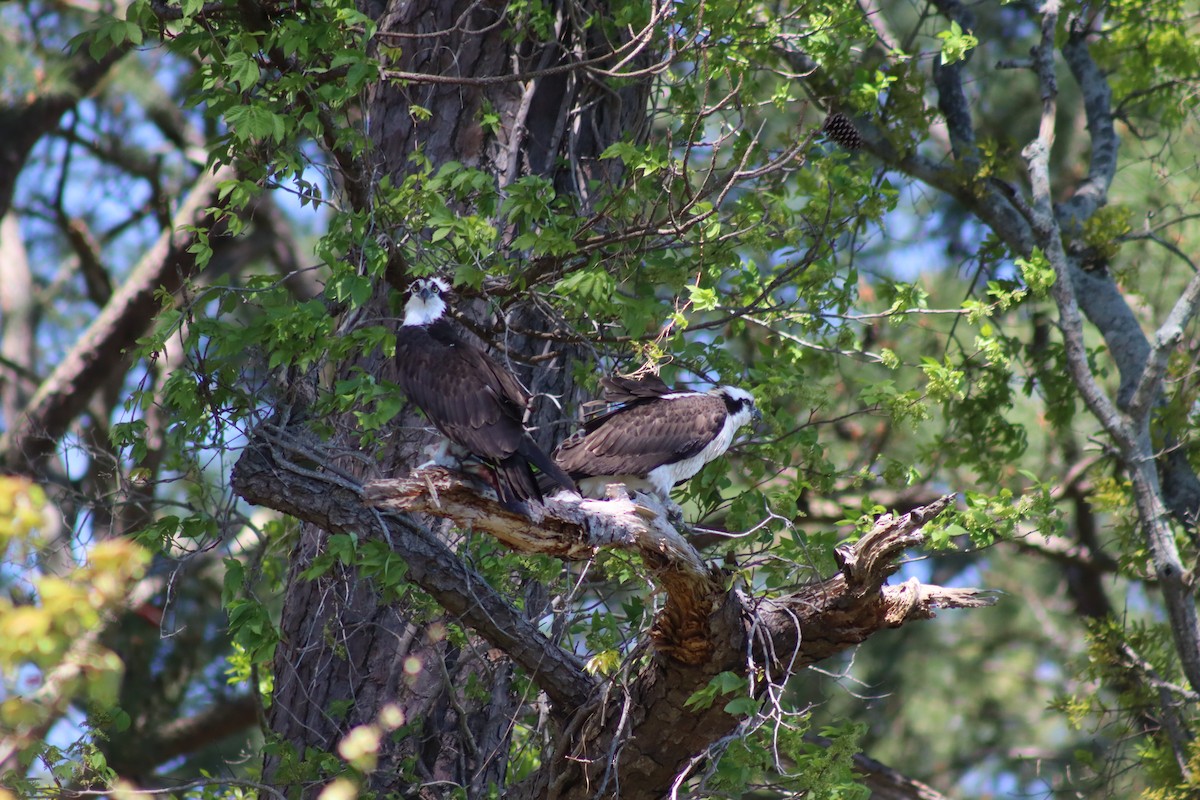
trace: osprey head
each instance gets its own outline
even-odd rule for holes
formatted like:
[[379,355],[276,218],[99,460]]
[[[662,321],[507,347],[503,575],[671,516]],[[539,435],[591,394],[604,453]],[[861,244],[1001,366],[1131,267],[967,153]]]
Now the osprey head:
[[720,386],[708,392],[713,395],[719,397],[724,401],[728,412],[735,422],[735,429],[752,421],[761,422],[762,416],[751,393],[739,387],[731,386]]
[[415,280],[410,287],[410,297],[405,306],[404,326],[420,326],[430,324],[443,316],[447,307],[442,295],[449,292],[450,286],[443,280],[436,277],[426,277]]

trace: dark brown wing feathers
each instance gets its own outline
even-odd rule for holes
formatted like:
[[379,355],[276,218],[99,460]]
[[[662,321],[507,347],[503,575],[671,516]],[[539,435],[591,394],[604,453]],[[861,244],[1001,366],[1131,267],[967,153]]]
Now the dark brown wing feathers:
[[634,402],[586,423],[583,431],[563,442],[555,454],[555,460],[574,478],[620,474],[644,475],[656,467],[695,456],[713,439],[723,426],[726,413],[723,400],[710,395],[698,394],[682,397]]
[[575,488],[569,477],[554,465],[525,432],[522,423],[528,397],[516,379],[479,349],[458,337],[448,322],[441,320],[429,326],[401,326],[396,339],[398,382],[405,393],[448,439],[495,467],[499,478],[501,500],[510,503],[513,497],[526,500],[542,498],[529,467],[531,461],[564,488]]
[[397,337],[398,382],[406,394],[447,438],[481,457],[497,461],[516,453],[524,433],[521,423],[527,399],[516,382],[478,349],[453,335],[446,324],[440,322],[427,327],[402,327]]

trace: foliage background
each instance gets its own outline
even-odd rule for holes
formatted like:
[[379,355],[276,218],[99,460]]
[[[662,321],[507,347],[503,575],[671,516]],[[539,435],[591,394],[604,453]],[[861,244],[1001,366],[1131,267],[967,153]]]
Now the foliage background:
[[[1196,689],[1162,557],[1165,536],[1185,566],[1195,562],[1195,263],[1195,3],[849,3],[509,4],[502,19],[528,82],[507,81],[454,121],[421,106],[419,92],[439,87],[405,68],[416,49],[371,3],[17,3],[0,8],[4,34],[0,174],[0,398],[4,430],[2,627],[4,782],[20,794],[199,782],[222,797],[282,778],[369,787],[381,731],[412,739],[411,716],[362,727],[368,742],[296,759],[268,733],[285,590],[297,580],[357,582],[459,645],[470,637],[407,579],[405,564],[380,541],[335,535],[303,570],[288,560],[304,535],[294,519],[239,501],[229,476],[256,425],[293,414],[312,433],[314,453],[385,476],[417,458],[424,431],[380,370],[401,303],[387,277],[450,269],[476,334],[497,348],[537,395],[538,434],[550,443],[566,435],[601,374],[656,363],[671,383],[751,387],[768,420],[679,494],[701,531],[704,556],[733,568],[754,593],[773,594],[835,571],[831,548],[885,509],[908,510],[948,491],[960,493],[959,512],[899,576],[1002,591],[997,607],[879,633],[858,649],[792,677],[772,716],[751,717],[744,740],[690,784],[699,797],[806,788],[831,796],[848,790],[847,753],[856,748],[951,796],[1185,796],[1195,788]],[[588,567],[514,556],[481,537],[449,535],[459,556],[520,607],[545,608],[558,640],[620,686],[636,666],[634,646],[658,603],[637,560],[610,552]],[[540,43],[575,29],[578,61],[593,48],[625,54],[578,75],[581,108],[604,108],[560,136],[580,150],[539,149],[506,125],[525,88],[561,73],[537,73]],[[1088,393],[1093,387],[1128,410],[1153,345],[1162,340],[1162,381],[1144,439],[1128,446]],[[503,746],[510,781],[539,768],[549,734],[518,671],[514,724]],[[1063,275],[1069,274],[1088,319],[1073,362]],[[865,142],[849,150],[821,129],[828,111],[852,118]],[[1037,141],[1046,145],[1048,185],[1037,182]],[[463,692],[478,701],[492,688],[477,674]],[[1156,455],[1162,487],[1135,466]],[[1181,306],[1177,336],[1153,334]],[[840,744],[825,750],[802,737],[820,730]],[[324,709],[334,721],[353,713],[345,698]],[[1058,61],[1039,74],[1039,41]],[[387,136],[416,145],[387,153]]]

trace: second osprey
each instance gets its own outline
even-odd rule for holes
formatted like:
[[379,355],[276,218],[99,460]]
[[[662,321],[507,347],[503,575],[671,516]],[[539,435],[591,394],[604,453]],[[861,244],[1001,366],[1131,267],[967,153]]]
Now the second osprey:
[[447,307],[442,297],[450,287],[439,278],[423,278],[413,281],[403,323],[396,335],[397,381],[410,400],[419,407],[447,440],[444,457],[464,456],[481,462],[502,503],[513,509],[522,501],[543,499],[532,469],[535,465],[553,484],[574,491],[574,483],[536,444],[521,425],[529,397],[513,375],[478,348],[460,337],[446,317]]
[[622,404],[619,408],[586,422],[583,430],[563,441],[553,455],[556,462],[576,482],[584,496],[603,498],[608,483],[623,483],[632,490],[653,490],[666,500],[672,487],[694,476],[706,464],[727,452],[739,427],[762,417],[750,393],[737,387],[721,386],[706,392],[675,392],[653,375],[639,380],[619,377],[602,378],[606,401]]

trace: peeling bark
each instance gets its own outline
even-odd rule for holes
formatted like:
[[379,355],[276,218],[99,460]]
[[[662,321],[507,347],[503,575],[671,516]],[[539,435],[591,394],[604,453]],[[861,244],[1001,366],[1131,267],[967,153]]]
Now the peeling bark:
[[[235,473],[234,489],[246,499],[288,513],[332,531],[344,530],[384,537],[410,567],[410,577],[488,641],[535,671],[534,680],[554,701],[553,713],[563,722],[563,735],[543,767],[509,792],[510,797],[578,798],[616,795],[626,798],[660,797],[696,763],[696,754],[735,730],[739,722],[717,703],[707,708],[688,707],[687,700],[722,671],[750,675],[756,663],[778,678],[856,645],[879,630],[934,616],[938,608],[970,608],[991,605],[995,599],[977,590],[922,585],[914,579],[898,586],[885,585],[904,550],[923,542],[922,526],[951,504],[951,496],[897,518],[886,515],[858,542],[838,548],[842,572],[783,598],[754,598],[704,563],[651,499],[587,501],[566,494],[551,499],[529,519],[505,510],[492,498],[479,493],[473,482],[445,469],[424,470],[404,480],[375,482],[361,490],[345,480],[294,467],[264,440],[244,453]],[[620,692],[604,683],[580,695],[589,680],[565,653],[558,659],[536,630],[516,631],[500,615],[507,606],[448,552],[431,559],[431,536],[402,515],[373,513],[368,502],[444,516],[488,534],[520,553],[553,553],[563,558],[586,559],[600,547],[616,547],[640,553],[669,598],[639,647],[645,665]]]

